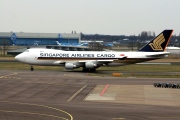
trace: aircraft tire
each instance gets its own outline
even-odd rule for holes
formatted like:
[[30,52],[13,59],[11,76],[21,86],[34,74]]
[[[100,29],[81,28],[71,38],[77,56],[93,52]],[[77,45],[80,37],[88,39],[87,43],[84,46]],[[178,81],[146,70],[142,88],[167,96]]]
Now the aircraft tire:
[[83,68],[83,70],[81,71],[86,72],[95,72],[97,70],[95,68],[87,69],[88,68]]
[[91,72],[95,72],[97,70],[94,68],[88,70]]
[[83,68],[82,71],[84,72],[88,72],[89,70],[85,68]]
[[34,71],[34,69],[32,65],[30,69],[32,71]]

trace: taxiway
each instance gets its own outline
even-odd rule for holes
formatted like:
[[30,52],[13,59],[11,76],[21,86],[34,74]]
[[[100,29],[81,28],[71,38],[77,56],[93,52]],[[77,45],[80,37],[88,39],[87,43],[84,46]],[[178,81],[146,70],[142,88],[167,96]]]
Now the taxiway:
[[180,119],[180,89],[164,88],[157,88],[153,87],[153,82],[165,82],[180,83],[180,78],[135,78],[117,77],[89,76],[88,74],[79,72],[66,72],[41,70],[37,70],[32,72],[27,70],[21,71],[23,70],[0,70],[0,120],[11,120],[9,119],[17,120],[88,120],[145,120],[157,120],[161,119],[166,120],[175,120]]

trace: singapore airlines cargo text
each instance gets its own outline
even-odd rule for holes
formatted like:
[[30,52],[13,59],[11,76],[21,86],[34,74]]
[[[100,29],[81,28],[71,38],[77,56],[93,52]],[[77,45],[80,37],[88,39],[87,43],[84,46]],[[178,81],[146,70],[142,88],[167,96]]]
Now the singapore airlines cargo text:
[[115,54],[73,54],[59,53],[40,53],[40,57],[86,57],[90,58],[97,57],[104,57],[107,58],[105,57],[110,58],[114,58],[115,56]]

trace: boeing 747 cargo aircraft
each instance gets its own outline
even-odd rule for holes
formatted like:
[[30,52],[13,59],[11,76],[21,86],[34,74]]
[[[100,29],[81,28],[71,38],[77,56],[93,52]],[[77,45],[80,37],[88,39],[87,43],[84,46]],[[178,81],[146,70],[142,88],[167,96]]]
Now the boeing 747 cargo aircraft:
[[15,59],[19,61],[30,65],[31,67],[31,71],[33,71],[34,70],[33,65],[54,66],[63,66],[68,70],[72,70],[76,68],[82,67],[83,71],[96,71],[96,69],[102,66],[118,66],[137,63],[157,59],[163,58],[168,56],[169,52],[165,52],[165,49],[170,39],[173,30],[164,30],[164,31],[160,33],[160,34],[147,44],[138,51],[134,52],[119,52],[111,51],[113,52],[101,51],[65,51],[53,49],[39,49],[41,48],[35,49],[29,49],[22,53],[16,56]]

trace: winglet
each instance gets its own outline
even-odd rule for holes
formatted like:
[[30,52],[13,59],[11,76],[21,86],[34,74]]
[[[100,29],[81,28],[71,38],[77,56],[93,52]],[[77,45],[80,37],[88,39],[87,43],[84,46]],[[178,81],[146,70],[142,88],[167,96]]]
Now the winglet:
[[160,34],[147,44],[138,51],[151,52],[161,52],[165,51],[166,47],[168,44],[172,34],[173,30],[164,30],[164,31],[160,33]]

